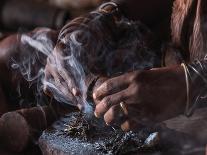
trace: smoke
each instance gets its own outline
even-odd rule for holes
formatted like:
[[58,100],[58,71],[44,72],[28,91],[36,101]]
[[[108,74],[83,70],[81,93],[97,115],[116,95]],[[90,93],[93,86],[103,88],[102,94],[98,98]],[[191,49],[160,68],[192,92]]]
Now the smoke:
[[[70,86],[73,85],[80,91],[80,95],[79,95],[74,98],[73,94],[69,95],[72,97],[69,97],[63,93],[57,93],[57,91],[59,92],[61,91],[54,86],[51,82],[45,81],[44,85],[50,84],[48,85],[51,88],[49,89],[53,88],[53,94],[56,100],[63,102],[67,104],[75,105],[79,104],[84,112],[89,114],[93,114],[93,109],[91,105],[87,100],[87,94],[86,77],[86,73],[81,63],[77,58],[80,57],[82,48],[84,48],[82,42],[79,42],[77,38],[80,32],[80,31],[76,30],[78,31],[73,31],[69,37],[69,41],[64,39],[59,42],[59,44],[62,43],[64,44],[67,43],[66,47],[61,49],[62,51],[66,51],[66,56],[63,56],[62,59],[56,59],[56,67],[60,70],[64,70],[64,68],[67,68],[65,72],[69,72],[70,76],[71,79],[68,81]],[[65,62],[64,63],[64,64],[61,63]]]
[[[28,93],[33,92],[31,93],[35,96],[32,98],[36,99],[32,102],[36,102],[39,105],[45,105],[46,100],[45,100],[42,89],[43,87],[42,80],[44,77],[44,69],[46,61],[47,56],[50,55],[50,54],[54,47],[54,43],[52,39],[48,37],[48,33],[52,32],[50,31],[52,30],[45,28],[41,28],[43,29],[36,29],[32,32],[27,34],[20,34],[18,35],[19,43],[19,47],[17,55],[11,57],[11,67],[15,72],[17,75],[15,76],[19,76],[19,72],[25,81],[26,80],[29,88],[24,88],[28,86],[26,86],[25,82],[23,82],[22,78],[17,78],[17,91],[19,95],[20,98],[22,98],[20,101],[21,103],[24,102],[24,93]],[[27,103],[27,101],[29,99],[25,99]],[[26,91],[23,90],[26,89]]]
[[[77,102],[80,104],[84,105],[84,110],[87,112],[92,111],[92,108],[86,100],[86,92],[87,90],[85,82],[85,73],[82,66],[76,58],[74,52],[78,51],[79,48],[81,48],[81,43],[76,40],[76,36],[77,32],[75,32],[71,35],[70,42],[70,49],[62,49],[64,50],[68,50],[72,51],[70,55],[65,56],[60,59],[56,56],[58,55],[52,53],[55,47],[54,42],[49,36],[48,38],[48,33],[50,33],[51,29],[40,29],[31,34],[27,34],[19,35],[20,41],[20,51],[16,57],[11,57],[11,65],[12,69],[20,73],[23,78],[29,83],[29,87],[35,86],[36,91],[35,94],[38,104],[43,104],[38,102],[43,99],[39,98],[43,96],[43,89],[46,85],[50,91],[53,95],[56,100],[70,105],[77,106]],[[76,102],[74,104],[74,96],[68,93],[67,87],[58,87],[56,83],[53,78],[45,79],[45,67],[47,58],[54,61],[54,67],[59,71],[63,71],[67,68],[71,68],[67,71],[71,73],[71,78],[75,78],[76,87],[81,91],[81,95],[80,95],[75,98]],[[19,96],[22,96],[21,87],[22,87],[19,83],[18,90]],[[66,64],[62,65],[62,61]]]
[[[31,86],[36,86],[36,98],[38,101],[38,105],[41,99],[37,99],[43,96],[43,88],[46,86],[56,100],[60,102],[74,106],[81,105],[84,111],[89,114],[92,114],[93,109],[90,102],[87,99],[87,90],[86,79],[89,74],[107,76],[114,76],[118,74],[139,69],[147,69],[159,66],[160,64],[160,59],[159,54],[148,46],[148,39],[151,43],[151,39],[145,37],[151,35],[151,32],[144,26],[140,23],[134,23],[124,18],[116,22],[110,15],[104,15],[94,12],[86,17],[77,19],[66,25],[66,27],[61,30],[58,40],[57,45],[65,45],[60,47],[56,46],[57,49],[54,49],[56,43],[47,35],[52,30],[48,29],[38,30],[31,34],[24,34],[20,36],[21,45],[20,48],[21,53],[19,53],[18,57],[13,57],[11,67],[15,70],[21,73],[25,80],[29,82]],[[61,81],[54,80],[54,77],[45,78],[45,73],[46,59],[49,59],[53,69],[60,73],[67,75],[60,75],[60,77],[68,76],[72,78],[65,82],[63,78],[58,79]],[[74,96],[69,90],[73,84],[80,91],[80,95]],[[204,148],[195,148],[195,150],[187,150],[182,154],[190,154]],[[200,98],[206,100],[206,95],[201,94]],[[18,90],[20,96],[22,95],[20,86],[19,85]],[[57,52],[55,54],[54,50],[60,50],[61,54]]]
[[[145,26],[138,22],[136,23],[130,21],[124,18],[118,21],[114,19],[113,15],[104,15],[97,12],[93,12],[86,16],[78,18],[68,24],[60,31],[57,43],[52,40],[47,34],[52,30],[46,29],[35,31],[31,34],[25,34],[21,35],[21,51],[25,51],[16,58],[12,58],[12,68],[19,71],[26,81],[27,81],[32,85],[36,85],[37,92],[37,96],[42,96],[44,87],[46,87],[56,100],[63,103],[83,108],[87,112],[92,112],[92,106],[87,100],[87,89],[86,80],[88,75],[103,76],[114,76],[118,74],[139,69],[153,68],[154,66],[158,66],[160,59],[156,52],[152,50],[148,47],[148,37],[152,34]],[[70,91],[75,87],[80,91],[80,95],[75,96]],[[49,69],[45,67],[47,58],[50,65],[50,69],[49,73],[44,72]],[[153,39],[149,39],[151,43]]]
[[39,30],[36,32],[31,36],[30,36],[26,34],[20,35],[20,51],[18,57],[14,58],[11,58],[12,62],[12,63],[11,67],[14,69],[18,69],[22,75],[27,81],[31,82],[35,81],[40,77],[43,75],[44,69],[39,66],[43,66],[44,61],[41,61],[45,58],[50,54],[53,49],[54,46],[52,40],[46,36],[46,32],[47,33],[51,30],[49,29],[42,29],[44,30]]

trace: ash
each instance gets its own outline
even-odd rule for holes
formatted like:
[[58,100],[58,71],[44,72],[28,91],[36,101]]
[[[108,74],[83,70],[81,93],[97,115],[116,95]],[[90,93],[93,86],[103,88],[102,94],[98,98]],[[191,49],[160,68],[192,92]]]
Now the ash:
[[77,139],[83,142],[93,144],[93,149],[104,154],[113,154],[115,155],[128,154],[140,152],[155,152],[160,150],[158,144],[159,142],[155,140],[157,139],[156,138],[152,138],[151,137],[156,135],[155,133],[151,134],[150,129],[144,129],[140,130],[137,132],[133,132],[131,131],[126,133],[122,131],[118,128],[114,130],[112,127],[108,126],[107,127],[102,119],[98,119],[94,117],[92,119],[88,120],[87,119],[83,113],[72,113],[72,114],[68,116],[69,121],[68,122],[65,126],[66,128],[61,132],[64,132],[60,135],[64,135],[66,139],[69,138]]

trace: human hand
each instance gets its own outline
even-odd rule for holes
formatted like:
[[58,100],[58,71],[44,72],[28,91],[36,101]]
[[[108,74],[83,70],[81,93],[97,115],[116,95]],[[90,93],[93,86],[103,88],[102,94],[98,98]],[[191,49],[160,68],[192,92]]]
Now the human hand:
[[63,44],[59,43],[61,44],[57,44],[52,53],[48,56],[47,61],[44,72],[45,72],[44,87],[44,91],[47,95],[55,97],[58,101],[66,103],[70,102],[77,106],[81,109],[81,106],[76,99],[76,97],[80,95],[80,92],[77,87],[75,79],[74,74],[72,74],[73,70],[70,65],[68,65],[66,60],[65,59],[66,55],[64,55]]
[[[95,115],[98,117],[104,117],[106,124],[111,125],[118,123],[124,131],[127,131],[139,127],[144,124],[153,123],[159,122],[170,118],[175,116],[185,111],[184,110],[186,97],[185,79],[184,70],[179,66],[168,68],[164,68],[142,71],[136,71],[129,73],[127,73],[117,77],[109,79],[102,84],[101,86],[94,90],[93,97],[96,104]],[[122,103],[122,109],[120,103]]]
[[[33,87],[32,84],[38,81],[42,74],[41,70],[46,64],[47,53],[51,53],[52,50],[57,39],[58,32],[54,30],[47,28],[37,28],[32,31],[25,33],[21,33],[13,34],[9,35],[0,41],[0,68],[1,72],[0,79],[2,84],[9,90],[13,97],[12,98],[6,98],[7,94],[4,97],[7,103],[11,103],[16,102],[13,104],[8,104],[9,108],[12,107],[12,109],[16,108],[20,106],[19,101],[21,95],[21,100],[27,98],[28,96],[31,98],[36,98],[36,92],[37,87]],[[1,97],[2,101],[2,106],[4,102],[5,104],[3,97]]]
[[[87,78],[88,74],[92,73],[96,75],[101,72],[103,72],[103,64],[97,62],[103,62],[103,56],[100,56],[100,51],[102,51],[104,46],[108,40],[110,41],[112,40],[111,31],[111,27],[115,25],[113,17],[104,15],[97,12],[97,14],[91,13],[81,17],[76,18],[65,25],[60,32],[58,39],[57,44],[51,54],[48,56],[47,63],[45,70],[44,90],[48,94],[55,97],[58,101],[78,106],[81,109],[85,101],[87,92]],[[100,29],[104,32],[100,33],[92,33],[95,32],[99,32]],[[96,23],[100,23],[98,27]],[[109,29],[107,25],[111,25]],[[98,18],[103,17],[100,19]],[[105,20],[101,19],[104,18]]]

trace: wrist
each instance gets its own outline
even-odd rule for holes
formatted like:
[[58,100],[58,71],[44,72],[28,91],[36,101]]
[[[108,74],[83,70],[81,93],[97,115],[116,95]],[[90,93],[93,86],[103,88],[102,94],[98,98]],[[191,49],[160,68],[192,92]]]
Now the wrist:
[[180,114],[184,114],[185,109],[186,105],[186,91],[185,74],[183,68],[179,65],[175,65],[177,66],[158,68],[141,72],[142,81],[138,80],[140,84],[140,96],[142,96],[142,101],[143,99],[144,106],[146,106],[151,110],[150,112],[154,113],[155,119],[155,120],[160,121],[162,121],[175,117]]
[[[193,107],[192,92],[193,88],[192,90],[192,84],[188,73],[188,69],[186,64],[182,63],[177,69],[179,74],[180,74],[180,81],[182,81],[180,84],[181,84],[182,83],[182,90],[181,88],[179,89],[183,91],[179,91],[181,92],[179,93],[184,95],[184,99],[182,103],[181,102],[182,106],[182,114],[183,114],[188,117],[190,117],[193,113],[194,109]],[[179,83],[177,83],[178,85],[179,85]]]
[[[170,104],[171,101],[175,110],[176,108],[175,112],[176,110],[178,114],[184,114],[186,105],[187,95],[186,88],[186,84],[185,73],[183,67],[179,65],[173,65],[175,66],[168,67],[164,67],[160,69],[159,74],[161,75],[157,75],[161,78],[157,78],[161,81],[162,81],[160,85],[161,85],[162,89],[163,89],[167,92],[163,92],[163,94],[169,94],[165,96],[170,96],[166,98]],[[156,72],[156,70],[153,71]]]

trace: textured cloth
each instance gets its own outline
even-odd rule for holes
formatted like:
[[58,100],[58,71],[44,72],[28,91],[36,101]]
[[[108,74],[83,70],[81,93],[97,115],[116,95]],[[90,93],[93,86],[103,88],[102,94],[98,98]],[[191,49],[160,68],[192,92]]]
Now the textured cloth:
[[207,100],[206,96],[207,94],[207,61],[206,57],[207,51],[207,0],[175,0],[173,8],[173,12],[171,21],[172,37],[172,41],[175,47],[180,49],[185,60],[188,65],[188,71],[191,84],[191,96],[192,104],[196,104],[196,103],[200,102],[205,104]]
[[171,24],[172,34],[172,40],[176,47],[177,47],[184,51],[190,53],[184,54],[189,56],[188,58],[191,62],[197,59],[201,59],[200,60],[204,58],[207,52],[207,0],[175,0],[173,8],[173,12]]

